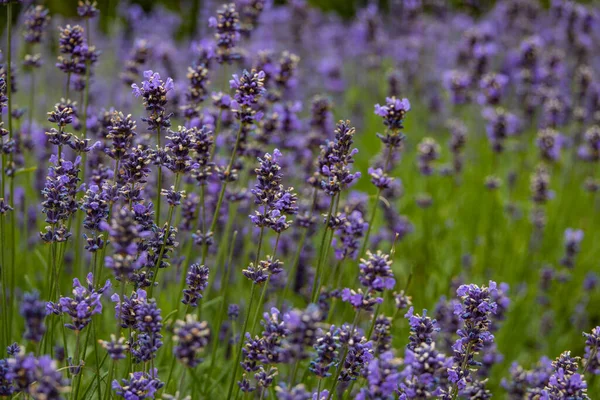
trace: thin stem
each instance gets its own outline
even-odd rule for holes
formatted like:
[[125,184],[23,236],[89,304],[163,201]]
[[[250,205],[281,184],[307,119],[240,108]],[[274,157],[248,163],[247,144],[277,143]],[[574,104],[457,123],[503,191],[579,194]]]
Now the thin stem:
[[[159,162],[158,166],[157,187],[156,205],[155,224],[158,225],[160,220],[161,202],[162,178],[162,166]],[[160,152],[161,144],[161,130],[160,125],[157,128],[157,143],[158,141],[157,148]]]
[[[377,214],[379,200],[382,192],[382,188],[378,188],[371,216],[369,219],[368,226],[360,252],[358,255],[358,259],[364,256],[367,246],[368,246],[370,233]],[[392,154],[392,146],[389,146],[383,170],[384,173],[387,173],[387,171],[391,162]]]
[[292,263],[291,267],[283,294],[279,300],[279,309],[283,305],[283,301],[288,298],[289,293],[292,283],[295,282],[295,277],[299,260],[300,255],[304,245],[304,243],[308,234],[308,228],[303,228],[303,231],[295,253]]
[[240,343],[238,347],[236,352],[235,359],[233,367],[233,371],[230,383],[228,390],[227,399],[231,399],[231,398],[239,364],[240,357],[242,350],[244,341],[243,337],[248,325],[249,318],[254,300],[254,294],[256,285],[252,284],[249,303],[240,337]]
[[[226,307],[228,306],[229,282],[231,271],[233,267],[232,264],[233,252],[235,247],[233,244],[236,240],[238,231],[234,231],[231,242],[227,265],[225,267],[225,273],[221,283],[221,294],[222,298],[220,310],[216,317],[217,317],[217,322],[215,326],[215,332],[220,332],[224,316],[226,312]],[[207,372],[206,386],[210,382],[214,368],[214,366],[216,359],[216,355],[218,347],[219,339],[218,335],[213,335],[213,341],[212,345],[210,366]]]
[[[348,342],[343,347],[343,355],[337,369],[336,374],[328,395],[327,400],[330,400],[337,386],[340,374],[343,368],[348,352]],[[353,323],[350,331],[349,338],[352,338],[357,325],[361,310],[357,309]]]
[[[265,297],[268,285],[271,275],[267,279],[264,283],[263,286],[255,314],[253,323],[250,332],[254,332],[259,319],[260,319],[260,315],[263,307],[264,297]],[[275,261],[275,256],[277,249],[280,237],[280,233],[278,233],[272,257],[272,261]]]
[[[467,348],[465,353],[465,357],[461,365],[461,368],[459,372],[464,372],[466,369],[468,362],[472,345],[471,343],[468,343]],[[459,391],[458,386],[458,382],[454,384],[452,390],[452,400],[454,400],[457,398]]]
[[[152,282],[149,291],[150,298],[152,296],[153,290],[157,279],[158,273],[160,270],[160,266],[165,250],[167,241],[170,235],[170,229],[175,206],[171,204],[169,211],[165,229],[164,237],[160,252],[155,267],[155,271]],[[181,177],[181,176],[178,172],[175,179],[175,191],[178,191]]]
[[[231,156],[228,166],[224,173],[225,178],[222,185],[215,210],[212,220],[210,228],[209,233],[213,233],[216,227],[220,210],[223,200],[226,188],[228,183],[228,179],[232,169],[235,159],[236,154],[240,143],[243,124],[240,124],[237,134],[236,141]],[[204,244],[205,249],[202,251],[207,252],[208,243],[204,243]]]
[[223,110],[221,108],[218,113],[218,115],[217,120],[215,125],[214,140],[214,144],[211,148],[210,152],[210,156],[209,160],[212,162],[213,159],[216,152],[216,144],[218,136],[220,132],[220,130],[222,115]]
[[331,197],[330,204],[326,219],[325,226],[321,240],[320,246],[317,266],[314,278],[312,291],[311,294],[311,300],[313,303],[316,302],[318,294],[318,290],[320,287],[321,271],[321,267],[323,255],[325,248],[325,244],[331,218],[335,202],[336,195]]

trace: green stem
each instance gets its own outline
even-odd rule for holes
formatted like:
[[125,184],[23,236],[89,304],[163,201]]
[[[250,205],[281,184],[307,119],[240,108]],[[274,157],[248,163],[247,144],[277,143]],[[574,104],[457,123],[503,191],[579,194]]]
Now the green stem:
[[214,139],[214,144],[211,149],[210,154],[210,158],[208,159],[212,162],[213,159],[216,152],[216,144],[218,136],[220,132],[220,130],[222,115],[223,110],[221,108],[218,113],[218,115],[217,120],[215,126]]
[[[152,283],[149,290],[149,296],[152,297],[153,290],[155,285],[160,267],[161,262],[166,246],[167,241],[170,234],[170,229],[175,206],[171,204],[169,211],[165,229],[164,239],[161,248],[155,267],[155,272],[153,278]],[[176,173],[175,184],[175,191],[179,190],[181,175]]]
[[[217,317],[217,322],[215,326],[215,332],[220,332],[223,320],[223,317],[226,313],[227,307],[228,305],[229,283],[231,271],[233,267],[232,265],[233,251],[235,246],[231,244],[227,264],[225,267],[225,272],[221,284],[221,294],[222,298],[220,310],[216,317]],[[218,335],[214,334],[213,337],[210,366],[207,372],[205,391],[213,375],[214,368],[219,341]],[[231,243],[235,243],[238,231],[234,231]]]
[[331,197],[329,209],[327,215],[324,229],[323,234],[321,240],[318,259],[317,266],[313,282],[313,286],[311,294],[311,300],[314,304],[316,302],[318,294],[318,290],[320,287],[321,271],[321,267],[323,255],[325,248],[325,244],[330,222],[332,216],[335,200],[336,195]]
[[[343,348],[343,355],[337,369],[335,377],[332,385],[329,391],[329,396],[328,394],[327,400],[331,399],[336,388],[338,383],[340,374],[343,368],[348,352],[348,343],[346,343]],[[350,331],[349,338],[352,338],[357,325],[361,310],[357,309],[353,323]]]
[[[162,177],[162,165],[158,164],[157,188],[156,203],[155,225],[158,225],[160,220],[161,204]],[[157,148],[160,152],[161,144],[161,130],[160,125],[157,128]]]
[[249,318],[254,300],[254,294],[256,285],[252,284],[250,296],[250,300],[248,306],[245,319],[242,330],[240,336],[240,342],[235,355],[235,359],[233,367],[233,371],[230,382],[228,390],[227,399],[230,400],[233,392],[233,389],[236,378],[237,372],[239,366],[239,362],[243,346],[244,340],[244,335],[248,326]]
[[[218,219],[219,214],[228,182],[228,178],[233,166],[235,159],[236,154],[240,143],[241,138],[241,134],[243,125],[241,123],[237,133],[236,141],[230,159],[228,166],[224,173],[225,177],[221,189],[213,216],[209,232],[207,233],[214,233]],[[206,253],[208,246],[207,242],[203,244],[203,252]]]

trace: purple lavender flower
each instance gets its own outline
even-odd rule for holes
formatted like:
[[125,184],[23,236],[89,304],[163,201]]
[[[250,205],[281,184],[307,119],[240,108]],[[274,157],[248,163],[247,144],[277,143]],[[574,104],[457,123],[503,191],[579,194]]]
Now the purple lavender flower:
[[8,363],[6,359],[0,359],[0,396],[6,396],[6,397],[10,396],[14,393],[15,389],[13,384],[13,380],[9,378],[10,371]]
[[422,174],[427,176],[432,174],[434,170],[432,164],[436,160],[439,158],[440,148],[439,144],[432,138],[427,137],[422,140],[418,145],[418,163],[419,169]]
[[264,71],[258,71],[254,70],[250,71],[244,70],[241,76],[234,74],[229,83],[231,88],[235,90],[234,100],[241,106],[251,106],[256,104],[258,100],[266,91],[264,87],[264,81],[265,75]]
[[343,220],[344,221],[335,231],[339,237],[334,239],[335,252],[336,258],[340,260],[348,258],[351,259],[356,259],[359,248],[361,239],[368,227],[368,223],[364,221],[362,212],[358,210],[353,210],[351,213],[347,214]]
[[106,350],[109,356],[113,360],[118,360],[126,358],[126,354],[129,350],[129,344],[126,342],[124,337],[121,337],[117,340],[115,335],[113,334],[110,341],[99,340],[99,344]]
[[105,262],[107,267],[113,270],[115,276],[118,280],[127,279],[131,279],[135,271],[142,267],[146,259],[146,252],[141,252],[141,238],[147,237],[148,233],[136,220],[136,210],[140,212],[141,205],[136,205],[133,212],[124,206],[116,212],[110,225],[104,222],[101,226],[108,231],[110,242],[114,250],[114,255],[106,257]]
[[540,155],[542,159],[553,162],[560,160],[560,154],[561,150],[564,145],[564,139],[558,132],[551,128],[547,128],[539,131],[537,136],[536,143],[540,151]]
[[476,285],[461,285],[456,292],[462,300],[462,304],[456,304],[454,313],[462,319],[464,324],[462,328],[457,331],[459,338],[453,346],[454,356],[454,365],[448,369],[449,379],[454,386],[454,390],[464,390],[467,385],[470,369],[464,367],[474,364],[474,355],[481,351],[486,343],[493,341],[494,337],[489,330],[492,322],[490,316],[496,313],[497,305],[493,300],[498,286],[491,280],[488,287],[484,286],[480,287]]
[[240,24],[240,32],[248,38],[254,29],[255,30],[258,24],[261,15],[269,3],[265,0],[243,0],[239,2]]
[[149,114],[147,118],[142,118],[143,121],[147,122],[149,130],[156,131],[162,128],[166,128],[170,127],[170,120],[171,114],[166,112],[167,98],[168,92],[174,90],[174,83],[172,79],[168,77],[165,82],[160,77],[159,73],[148,70],[143,73],[144,80],[141,84],[141,88],[136,84],[131,85],[133,93],[136,97],[142,97],[144,106]]
[[355,290],[346,288],[341,291],[341,297],[342,301],[346,302],[352,305],[356,310],[372,311],[375,304],[379,304],[383,302],[383,298],[379,297],[374,297],[369,290],[369,292],[365,293],[361,289]]
[[446,71],[443,77],[443,82],[445,87],[450,93],[452,102],[457,105],[464,104],[470,102],[471,96],[469,89],[471,85],[471,78],[469,74],[463,71],[457,70]]
[[66,380],[58,369],[57,362],[47,355],[36,357],[32,354],[25,355],[21,353],[6,361],[8,370],[5,376],[6,379],[13,382],[16,390],[26,394],[36,399],[59,399],[63,397],[62,394],[68,390],[68,384]]
[[350,169],[351,164],[354,162],[353,157],[359,151],[356,149],[351,149],[355,132],[355,128],[350,126],[350,121],[339,121],[336,127],[334,140],[329,142],[321,148],[321,153],[319,157],[319,171],[322,178],[320,182],[321,187],[328,195],[333,196],[340,192],[355,181],[361,176],[360,172],[352,173]]
[[582,375],[577,374],[579,358],[572,358],[568,351],[561,354],[552,364],[554,369],[554,373],[550,377],[547,385],[542,392],[542,398],[550,400],[569,399],[580,399],[585,400],[590,398],[587,395],[587,385]]
[[408,319],[410,328],[411,335],[409,337],[409,343],[406,347],[412,350],[416,348],[422,343],[431,344],[434,340],[434,333],[439,331],[440,329],[437,325],[437,321],[427,316],[427,310],[423,310],[423,315],[414,314],[414,308],[411,306],[404,317]]
[[97,2],[88,0],[80,0],[77,8],[77,12],[79,16],[85,19],[92,19],[99,15],[100,11],[97,9]]
[[210,330],[206,322],[198,322],[196,316],[187,314],[185,321],[180,320],[176,321],[174,332],[174,340],[176,344],[173,351],[176,358],[188,367],[196,367],[202,360],[198,358],[198,354],[206,347],[210,339]]
[[186,76],[189,82],[189,85],[185,94],[186,104],[182,108],[185,117],[189,119],[200,117],[201,104],[206,98],[208,94],[208,86],[210,83],[208,76],[209,72],[208,66],[204,63],[194,63],[192,66],[188,67],[188,71]]
[[585,131],[584,136],[584,144],[578,148],[578,157],[586,161],[594,162],[600,160],[600,126],[596,125],[593,125]]
[[348,342],[348,345],[346,357],[342,366],[338,380],[342,382],[347,382],[355,380],[360,376],[362,376],[368,365],[373,359],[373,342],[368,340],[363,335],[357,340],[353,339]]
[[486,73],[481,79],[479,83],[479,87],[481,91],[479,100],[480,104],[495,105],[499,104],[506,89],[508,82],[508,78],[505,74],[491,73]]
[[233,2],[222,6],[217,12],[217,16],[209,18],[209,26],[216,29],[215,39],[217,48],[216,60],[221,64],[224,63],[230,64],[234,60],[240,57],[235,51],[235,47],[240,38],[240,34],[239,15]]
[[184,299],[182,299],[182,303],[193,307],[197,307],[197,301],[203,297],[203,292],[206,288],[208,284],[209,268],[202,265],[196,264],[191,264],[186,276],[186,280],[187,288],[183,290]]
[[584,367],[583,374],[588,371],[595,375],[599,375],[600,373],[600,325],[591,330],[591,333],[582,333],[586,339],[585,344]]
[[400,99],[393,96],[386,98],[386,103],[383,107],[378,104],[375,105],[375,114],[383,118],[384,125],[392,131],[396,132],[404,128],[403,124],[406,113],[410,110],[411,106],[409,100],[405,98]]
[[567,228],[564,234],[564,238],[565,254],[561,261],[561,265],[571,268],[573,268],[575,263],[575,256],[579,253],[581,241],[583,240],[584,234],[582,230],[575,230],[571,228]]
[[50,20],[49,10],[41,5],[31,5],[24,14],[24,23],[25,27],[24,36],[25,42],[33,44],[40,43],[45,29]]
[[504,151],[505,141],[509,136],[515,135],[519,131],[520,125],[519,119],[513,114],[500,107],[488,107],[483,110],[482,114],[485,120],[487,121],[486,128],[487,135],[493,151],[500,153],[500,152]]
[[395,360],[392,352],[389,351],[382,354],[377,358],[373,359],[369,364],[366,372],[367,386],[362,388],[356,397],[357,400],[367,400],[376,399],[389,400],[394,399],[398,387],[398,383],[400,379],[400,374],[398,371],[399,360]]
[[376,187],[382,190],[391,188],[393,182],[395,178],[391,177],[387,174],[383,172],[382,168],[378,168],[374,169],[369,167],[368,171],[371,178],[371,183]]
[[136,309],[140,303],[141,304],[147,301],[147,295],[146,291],[142,289],[139,289],[132,293],[130,297],[124,295],[122,299],[116,293],[111,296],[111,300],[116,303],[115,307],[116,317],[120,322],[121,326],[124,328],[134,328],[136,325]]
[[339,339],[339,329],[332,325],[328,331],[321,332],[314,345],[316,352],[316,358],[310,362],[309,370],[315,374],[318,377],[322,379],[331,376],[331,372],[328,371],[332,368],[336,366],[339,361],[338,356],[340,344]]
[[427,343],[423,342],[413,349],[407,348],[405,358],[406,368],[401,372],[402,379],[399,391],[400,395],[404,394],[407,399],[424,398],[430,398],[438,396],[442,394],[441,390],[445,385],[447,378],[446,371],[452,364],[452,359],[437,351],[435,347],[435,343]]
[[412,306],[412,297],[407,295],[406,294],[404,290],[399,291],[401,292],[394,292],[394,300],[396,309],[401,310],[407,309],[408,308]]
[[157,391],[165,385],[157,378],[158,370],[154,369],[151,373],[139,372],[130,373],[129,379],[122,379],[120,384],[118,380],[113,380],[112,387],[116,394],[126,400],[132,400],[153,399]]
[[25,293],[21,304],[20,313],[24,318],[26,330],[23,337],[27,340],[30,340],[34,342],[40,342],[46,330],[44,323],[44,320],[46,316],[46,312],[45,303],[40,300],[39,292],[35,291],[31,293]]
[[554,193],[550,189],[550,177],[549,173],[546,168],[541,165],[536,168],[536,169],[532,175],[531,180],[531,185],[532,199],[536,204],[540,205],[545,203],[554,197]]
[[93,277],[91,272],[86,277],[87,286],[83,287],[78,278],[73,278],[73,298],[65,297],[61,297],[58,303],[47,302],[46,309],[48,313],[60,314],[64,313],[71,317],[72,323],[65,324],[65,327],[76,331],[80,331],[90,323],[91,319],[94,314],[100,314],[102,310],[101,295],[112,285],[108,279],[102,287],[95,289],[93,285]]
[[112,147],[105,149],[106,154],[110,157],[116,160],[120,160],[123,159],[131,145],[133,138],[138,134],[134,131],[137,127],[135,121],[131,119],[131,115],[130,114],[126,116],[121,112],[114,111],[110,119],[110,124],[108,127],[108,134],[105,138],[112,141]]
[[367,250],[367,259],[361,259],[359,266],[360,269],[359,278],[360,283],[373,291],[382,292],[386,289],[390,290],[393,289],[396,282],[391,269],[392,261],[388,255],[378,251],[374,254]]

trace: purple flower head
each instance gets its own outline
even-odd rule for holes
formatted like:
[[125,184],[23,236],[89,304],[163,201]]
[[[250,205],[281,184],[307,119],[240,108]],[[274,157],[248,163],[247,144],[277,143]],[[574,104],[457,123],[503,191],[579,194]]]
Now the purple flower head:
[[359,309],[367,311],[371,311],[375,305],[383,302],[383,299],[380,297],[373,297],[368,291],[365,295],[361,288],[356,291],[352,289],[346,288],[341,291],[341,297],[342,301],[349,303],[356,309]]
[[57,314],[64,313],[71,317],[72,321],[64,326],[73,330],[80,331],[88,325],[91,321],[91,317],[95,314],[99,314],[102,312],[101,295],[112,285],[108,279],[103,286],[96,289],[93,285],[93,277],[91,272],[86,277],[87,286],[83,286],[77,277],[73,279],[73,298],[67,297],[61,297],[57,303],[48,302],[46,306],[47,312]]
[[67,26],[58,28],[60,32],[59,39],[59,49],[61,53],[66,54],[72,54],[75,52],[75,48],[81,46],[84,42],[84,29],[79,25],[72,26],[68,24]]
[[68,390],[68,383],[58,368],[58,363],[49,356],[45,355],[36,357],[32,354],[25,355],[21,353],[7,360],[5,365],[8,370],[5,377],[8,381],[12,381],[16,387],[16,390],[24,393],[35,399],[58,399],[63,398],[63,394]]
[[46,330],[44,322],[46,315],[46,310],[45,303],[40,300],[39,292],[35,291],[31,293],[25,293],[21,304],[20,311],[21,316],[24,318],[26,330],[24,336],[25,339],[35,342],[40,342]]
[[438,143],[432,138],[426,137],[418,144],[418,163],[419,169],[422,174],[427,176],[432,174],[434,170],[432,165],[434,161],[438,159],[440,155],[440,147]]
[[479,83],[479,87],[481,91],[478,100],[480,104],[493,105],[499,104],[505,92],[508,82],[508,78],[505,74],[487,73],[481,79]]
[[408,308],[412,306],[412,297],[407,295],[404,290],[399,291],[401,292],[394,292],[394,297],[395,307],[399,310],[403,310]]
[[318,160],[319,170],[321,177],[320,184],[322,189],[328,194],[332,196],[340,192],[355,181],[361,176],[360,172],[352,173],[351,166],[354,162],[354,156],[358,150],[356,149],[351,149],[355,132],[355,128],[350,126],[350,121],[339,121],[336,127],[334,140],[329,142],[321,147],[321,153]]
[[24,15],[24,26],[25,24],[24,38],[27,43],[33,44],[41,42],[44,31],[50,20],[49,10],[41,5],[35,5],[28,8]]
[[400,374],[398,371],[399,360],[395,360],[392,352],[389,351],[382,354],[377,358],[373,359],[368,365],[366,369],[367,386],[362,388],[356,397],[357,400],[367,400],[376,399],[389,400],[394,399],[400,379]]
[[363,376],[369,363],[374,359],[374,355],[373,342],[368,340],[363,336],[356,340],[353,339],[349,341],[346,358],[342,367],[338,380],[342,382],[347,382],[356,380],[359,376]]
[[197,301],[203,297],[203,292],[206,288],[208,284],[209,268],[198,264],[191,264],[187,273],[186,280],[187,288],[183,290],[183,296],[182,303],[193,307],[197,307]]
[[230,80],[230,87],[235,90],[234,100],[241,106],[251,106],[257,103],[258,99],[267,91],[264,87],[264,81],[265,75],[264,71],[258,71],[254,70],[250,71],[244,70],[241,76],[234,74],[232,80]]
[[584,136],[584,143],[578,150],[578,157],[586,161],[595,162],[600,160],[600,125],[593,125],[585,131]]
[[408,312],[403,316],[408,319],[410,328],[411,335],[409,337],[409,344],[406,346],[410,349],[415,349],[422,343],[431,344],[434,339],[434,333],[438,332],[440,329],[437,325],[437,321],[427,316],[427,310],[423,310],[423,315],[414,314],[414,309],[411,305]]
[[443,82],[446,89],[450,92],[451,98],[453,103],[458,105],[470,102],[471,96],[469,90],[472,80],[470,75],[464,71],[456,70],[446,71],[443,77]]
[[133,94],[137,97],[142,97],[144,106],[149,115],[141,120],[147,122],[149,131],[155,131],[161,128],[169,128],[171,114],[166,113],[167,97],[168,92],[174,90],[174,82],[170,77],[163,81],[158,73],[151,70],[148,70],[143,73],[145,80],[141,83],[141,87],[134,83],[131,85]]
[[393,289],[396,282],[391,267],[392,261],[388,255],[378,251],[374,254],[367,250],[367,259],[361,259],[361,263],[359,265],[360,270],[359,279],[362,285],[366,286],[369,289],[381,292]]
[[572,268],[574,267],[575,259],[580,250],[580,246],[584,236],[584,232],[581,230],[575,230],[571,228],[566,228],[564,235],[564,239],[565,255],[561,260],[561,264],[567,267]]
[[336,228],[336,235],[338,236],[334,240],[336,258],[340,260],[346,258],[355,259],[358,253],[361,239],[368,228],[368,223],[364,220],[362,212],[358,210],[354,210],[349,214],[344,216],[342,224]]
[[550,377],[547,384],[542,393],[544,398],[549,400],[568,399],[590,399],[587,395],[587,385],[583,376],[577,373],[579,358],[572,358],[568,351],[561,354],[552,364],[554,372]]
[[122,379],[120,384],[118,380],[113,380],[112,387],[116,394],[126,400],[133,400],[154,399],[157,391],[165,385],[156,377],[158,374],[158,370],[154,369],[151,373],[139,372],[130,373],[129,379]]
[[88,0],[80,0],[77,8],[77,12],[79,16],[86,19],[90,19],[94,18],[99,15],[100,12],[97,8],[97,2]]
[[198,322],[196,316],[187,314],[185,321],[180,320],[176,321],[174,331],[174,340],[176,344],[173,350],[176,358],[185,365],[189,367],[194,367],[202,361],[198,356],[201,351],[208,345],[210,338],[210,330],[206,322]]
[[129,350],[129,344],[126,342],[124,337],[121,337],[117,340],[115,335],[111,335],[111,340],[107,341],[99,340],[100,345],[106,350],[109,356],[113,360],[118,360],[126,358],[126,355]]
[[328,378],[331,374],[330,369],[336,366],[339,361],[338,357],[340,344],[339,337],[339,329],[332,325],[328,331],[323,331],[318,337],[314,345],[316,352],[316,358],[311,361],[309,368],[310,371],[320,378]]
[[116,293],[111,296],[111,300],[116,303],[115,307],[116,317],[120,322],[123,328],[134,328],[137,322],[136,317],[136,310],[139,305],[147,301],[147,295],[146,291],[142,289],[139,289],[132,293],[131,297],[123,296],[123,299]]
[[111,256],[106,256],[105,262],[107,267],[113,270],[115,276],[118,280],[125,279],[132,279],[133,274],[143,265],[145,258],[145,253],[141,252],[142,248],[142,238],[149,236],[149,231],[144,230],[143,226],[136,221],[136,216],[146,207],[140,204],[135,206],[133,211],[126,207],[122,207],[115,213],[110,225],[105,222],[100,223],[100,227],[104,230],[108,231],[110,241],[115,253]]
[[483,110],[482,114],[487,123],[486,128],[487,135],[493,150],[496,152],[503,152],[505,145],[505,140],[510,136],[516,135],[520,128],[520,121],[516,116],[500,107],[488,107]]
[[371,183],[376,187],[382,190],[391,188],[394,178],[383,172],[382,168],[369,168],[368,171],[369,175],[371,178]]
[[457,331],[459,338],[453,346],[454,356],[454,364],[448,371],[450,381],[461,391],[466,388],[470,372],[469,368],[463,368],[464,365],[474,362],[473,356],[494,340],[494,336],[490,333],[491,315],[496,313],[498,307],[494,300],[498,291],[496,282],[490,281],[488,286],[478,286],[474,284],[462,285],[457,289],[457,293],[463,302],[455,304],[454,314],[458,316],[463,322],[463,327]]
[[423,342],[413,349],[406,348],[405,361],[406,367],[401,374],[403,379],[400,384],[400,395],[404,394],[407,399],[422,398],[432,398],[440,395],[441,384],[446,378],[446,369],[452,365],[452,359],[437,351],[434,342],[428,343]]
[[600,325],[591,330],[591,333],[583,333],[583,335],[586,339],[585,343],[584,366],[584,373],[589,372],[595,375],[600,375]]
[[239,14],[234,3],[230,3],[222,6],[218,11],[216,17],[211,17],[209,20],[209,27],[216,29],[215,39],[217,50],[216,59],[220,64],[225,63],[229,64],[240,56],[235,51],[235,47],[240,38],[240,33]]
[[389,129],[393,131],[398,131],[404,128],[403,124],[406,113],[411,110],[411,106],[409,100],[405,98],[400,99],[393,96],[386,98],[386,104],[382,106],[378,104],[375,105],[375,114],[383,118],[384,125]]
[[558,161],[560,158],[560,152],[564,144],[564,139],[558,132],[551,128],[547,128],[539,131],[537,136],[536,143],[540,151],[541,158],[548,161]]
[[543,165],[539,165],[531,176],[531,181],[530,186],[532,194],[532,198],[533,202],[539,205],[544,204],[548,201],[554,197],[554,193],[550,189],[550,176],[548,171]]

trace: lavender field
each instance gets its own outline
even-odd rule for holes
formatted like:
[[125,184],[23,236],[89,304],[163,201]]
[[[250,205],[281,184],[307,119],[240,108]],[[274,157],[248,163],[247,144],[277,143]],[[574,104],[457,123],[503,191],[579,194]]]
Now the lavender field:
[[324,6],[344,2],[291,0],[177,1],[166,8],[159,2],[89,1],[0,0],[0,157],[0,399],[166,399],[289,400],[486,399],[575,400],[600,398],[600,97],[600,7],[593,2],[517,0],[483,1],[395,0],[365,3],[349,13]]

